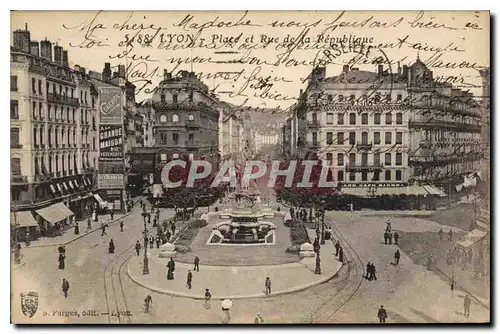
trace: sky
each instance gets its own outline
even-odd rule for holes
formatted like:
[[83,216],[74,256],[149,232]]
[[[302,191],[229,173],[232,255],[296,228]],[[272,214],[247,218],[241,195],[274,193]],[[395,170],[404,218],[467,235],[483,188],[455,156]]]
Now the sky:
[[[116,11],[104,12],[89,11],[55,12],[20,11],[11,13],[11,30],[23,29],[27,22],[32,41],[47,39],[69,50],[70,66],[77,64],[88,69],[101,72],[106,61],[114,66],[122,64],[127,66],[128,79],[136,84],[138,92],[137,101],[147,98],[163,76],[164,70],[176,72],[180,70],[195,71],[219,98],[232,104],[264,108],[287,108],[295,102],[300,90],[306,87],[306,79],[315,64],[329,52],[331,62],[326,67],[327,76],[339,75],[341,68],[361,51],[358,45],[371,46],[365,60],[355,66],[363,70],[377,71],[371,60],[382,57],[391,64],[391,71],[397,71],[397,63],[411,65],[419,55],[422,61],[430,63],[435,77],[453,81],[477,95],[481,93],[478,68],[489,66],[489,17],[487,12],[367,12],[360,11],[344,12],[325,11],[255,12],[181,12],[163,12],[159,11],[137,12]],[[343,39],[342,47],[337,41],[332,38]]]

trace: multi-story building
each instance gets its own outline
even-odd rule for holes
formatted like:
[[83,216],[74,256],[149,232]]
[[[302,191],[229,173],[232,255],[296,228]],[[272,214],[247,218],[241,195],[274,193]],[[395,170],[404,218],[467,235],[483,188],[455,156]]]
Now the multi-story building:
[[241,154],[244,148],[244,129],[243,120],[240,113],[235,111],[235,106],[221,101],[219,109],[219,120],[218,124],[219,130],[219,152],[223,160],[230,159],[235,160],[241,158]]
[[364,197],[372,197],[380,195],[442,195],[463,180],[462,175],[476,171],[479,159],[479,115],[476,104],[470,94],[453,88],[450,84],[436,82],[432,77],[432,72],[418,59],[410,66],[397,67],[397,73],[391,73],[380,64],[377,72],[363,71],[346,65],[338,76],[326,77],[326,68],[316,68],[311,75],[307,89],[302,93],[283,131],[285,153],[289,147],[291,152],[312,159],[322,159],[324,165],[328,165],[334,177],[340,184],[343,193]]
[[154,124],[155,142],[157,161],[161,165],[172,159],[183,158],[194,159],[204,157],[208,160],[212,158],[216,159],[218,155],[218,124],[219,118],[218,101],[209,91],[207,86],[197,78],[194,72],[181,71],[179,76],[173,78],[171,73],[165,72],[164,80],[160,82],[153,97],[152,101],[156,119]]
[[271,150],[275,149],[279,142],[280,130],[273,127],[267,126],[260,126],[256,128],[254,126],[254,130],[255,152],[262,152],[267,150]]
[[[15,212],[14,219],[21,229],[28,228],[32,230],[32,236],[39,231],[43,234],[49,235],[68,223],[69,218],[74,216],[78,219],[90,213],[89,207],[94,201],[91,192],[95,190],[95,158],[98,148],[91,145],[94,135],[91,120],[96,118],[95,103],[98,96],[92,87],[86,74],[78,69],[74,71],[68,67],[68,52],[46,40],[39,42],[31,41],[31,33],[27,29],[14,31],[11,52],[11,210]],[[80,94],[85,97],[79,99]]]

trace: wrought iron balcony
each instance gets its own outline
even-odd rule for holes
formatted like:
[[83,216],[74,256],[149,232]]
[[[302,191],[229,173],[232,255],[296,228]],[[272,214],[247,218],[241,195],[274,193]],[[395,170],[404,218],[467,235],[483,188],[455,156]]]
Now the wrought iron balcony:
[[309,120],[311,121],[307,121],[307,126],[310,128],[319,128],[321,125],[319,121],[317,120]]
[[77,98],[60,95],[52,93],[48,93],[47,95],[47,99],[49,103],[57,103],[66,104],[74,106],[79,106],[79,102]]
[[11,184],[25,184],[29,181],[28,180],[27,176],[17,175],[12,175],[11,178]]
[[383,166],[381,162],[367,163],[369,162],[348,162],[346,166],[347,171],[348,170],[363,170],[367,171],[372,170],[377,170],[382,168]]
[[372,148],[373,144],[370,142],[371,143],[365,142],[358,142],[357,145],[357,149],[360,150],[370,150]]
[[187,128],[199,128],[200,126],[200,122],[196,120],[186,120],[186,122],[185,123]]
[[461,132],[477,132],[477,133],[481,132],[481,126],[476,124],[470,124],[440,120],[430,118],[429,120],[422,119],[420,120],[410,120],[408,125],[412,128],[424,128],[447,129],[456,131]]

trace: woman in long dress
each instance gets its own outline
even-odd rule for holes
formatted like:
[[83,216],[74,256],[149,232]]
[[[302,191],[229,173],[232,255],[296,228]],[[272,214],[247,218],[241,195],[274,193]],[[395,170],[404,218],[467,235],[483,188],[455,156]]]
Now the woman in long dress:
[[174,275],[173,274],[175,270],[175,262],[174,264],[173,258],[171,258],[167,265],[168,270],[167,275],[167,280],[172,280],[174,279]]

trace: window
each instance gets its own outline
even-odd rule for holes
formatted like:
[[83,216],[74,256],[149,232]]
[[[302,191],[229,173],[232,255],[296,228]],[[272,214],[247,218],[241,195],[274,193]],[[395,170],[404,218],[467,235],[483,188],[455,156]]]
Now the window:
[[91,100],[91,106],[93,110],[95,107],[95,99],[93,96]]
[[93,138],[93,149],[95,152],[96,148],[96,141],[94,136]]
[[344,172],[341,170],[340,169],[337,173],[337,177],[338,181],[344,181]]
[[356,140],[356,136],[355,132],[350,132],[349,135],[349,145],[355,145]]
[[403,117],[402,113],[396,113],[396,124],[403,124]]
[[380,172],[379,170],[375,170],[374,172],[372,181],[379,181],[380,179]]
[[42,81],[40,80],[38,80],[38,90],[40,95],[44,95],[42,93]]
[[37,137],[37,128],[33,128],[33,139],[35,148],[39,147],[38,146]]
[[172,157],[174,159],[178,159],[179,158],[179,154],[175,153],[174,153]]
[[19,128],[11,128],[10,131],[11,143],[11,147],[19,147]]
[[362,164],[363,166],[367,166],[368,164],[368,153],[362,153],[361,157],[362,159]]
[[368,143],[368,132],[362,132],[362,143],[363,145],[367,145]]
[[338,100],[339,102],[343,102],[344,98],[343,95],[338,95]]
[[20,158],[11,158],[11,174],[16,176],[21,175],[21,162]]
[[178,102],[178,96],[177,94],[173,94],[172,97],[174,105],[175,104],[179,103]]
[[396,144],[402,144],[402,132],[396,132]]
[[194,115],[190,114],[188,117],[189,122],[190,121],[194,121]]
[[354,113],[350,113],[349,116],[349,124],[351,125],[355,125],[356,123],[356,114]]
[[17,81],[18,77],[16,76],[11,76],[10,79],[11,79],[10,84],[10,90],[13,91],[17,91],[18,89],[18,79]]
[[401,166],[402,164],[402,153],[396,153],[396,165]]
[[167,161],[167,154],[162,153],[160,156],[162,162],[163,161]]
[[401,181],[402,179],[402,174],[401,170],[397,170],[396,173],[396,181]]
[[43,124],[39,129],[39,140],[41,145],[44,145],[44,129]]
[[385,144],[391,144],[392,140],[392,133],[390,132],[386,132],[385,135]]
[[32,107],[32,111],[33,119],[37,119],[37,112],[36,108],[37,106],[36,102],[33,102]]
[[402,99],[402,95],[401,94],[397,94],[397,101],[401,101]]
[[[83,102],[83,92],[81,89],[80,94],[80,102]],[[54,86],[54,90],[55,92],[55,88]]]
[[354,181],[356,180],[355,176],[356,174],[354,172],[350,172],[349,175],[349,181]]
[[39,103],[39,119],[42,120],[43,120],[43,104],[41,103]]
[[381,143],[380,132],[374,132],[374,143],[375,145],[379,145]]
[[386,100],[387,102],[391,102],[392,99],[391,94],[386,94]]
[[385,153],[385,165],[387,166],[391,166],[392,162],[391,161],[391,153]]
[[343,166],[344,164],[344,154],[342,153],[337,153],[337,165],[339,166]]
[[18,101],[16,100],[11,100],[10,105],[10,118],[13,119],[19,119],[18,106]]
[[315,146],[317,143],[317,134],[318,133],[314,132],[312,134],[312,142]]
[[374,124],[376,125],[380,125],[381,121],[381,114],[379,113],[375,113],[374,116]]
[[385,173],[385,179],[386,181],[390,181],[391,179],[391,172],[390,170],[386,170]]
[[361,180],[363,181],[367,181],[367,171],[362,171],[361,176]]
[[368,124],[368,113],[364,113],[360,116],[362,116],[362,124],[364,125]]
[[333,113],[327,113],[326,122],[328,124],[333,124]]
[[172,134],[173,142],[174,144],[178,144],[179,140],[179,135],[177,133],[173,133],[175,134]]
[[388,113],[386,114],[385,123],[387,125],[391,125],[392,123],[392,113]]
[[174,123],[178,123],[179,121],[179,116],[177,114],[173,114],[172,118],[172,122]]
[[35,78],[32,78],[32,93],[35,94],[36,94],[36,82]]
[[380,166],[380,153],[376,153],[373,155],[374,159],[374,165],[376,166]]
[[[70,90],[70,95],[72,99],[74,96],[74,90],[72,87]],[[48,92],[48,89],[47,90]]]
[[84,100],[86,104],[87,102],[87,91],[85,91],[84,94]]
[[160,123],[165,123],[167,122],[167,118],[166,115],[161,115],[160,118]]
[[356,163],[356,154],[354,153],[349,153],[349,165],[355,165]]
[[62,95],[62,85],[59,85],[59,95]]
[[339,113],[338,116],[338,125],[343,125],[344,123],[344,115],[343,113]]
[[337,144],[342,145],[343,145],[344,141],[344,133],[342,132],[338,132],[337,135]]
[[192,133],[188,134],[188,141],[191,143],[195,142],[194,141],[194,134],[190,134]]
[[193,91],[190,91],[189,96],[189,102],[193,102]]
[[331,132],[327,132],[327,136],[326,143],[329,145],[333,144],[333,133]]
[[356,98],[354,94],[350,95],[350,102],[354,102]]
[[330,162],[333,160],[333,153],[327,153],[326,156],[326,160]]
[[160,144],[167,144],[167,137],[166,133],[160,133]]
[[312,122],[314,123],[318,123],[317,113],[312,113]]

